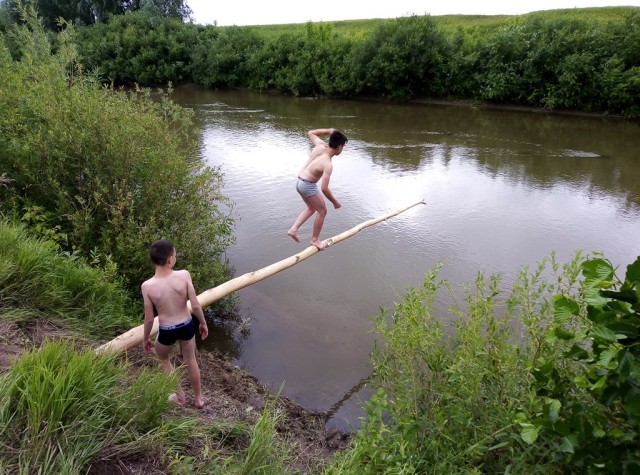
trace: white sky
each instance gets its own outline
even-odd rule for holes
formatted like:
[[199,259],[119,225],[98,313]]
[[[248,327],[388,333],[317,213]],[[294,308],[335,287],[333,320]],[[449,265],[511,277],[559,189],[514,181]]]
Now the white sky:
[[415,14],[420,15],[471,14],[494,15],[498,14],[513,15],[542,10],[612,6],[640,6],[640,0],[471,0],[446,0],[437,2],[420,0],[376,0],[367,2],[363,0],[325,0],[317,2],[309,2],[302,0],[186,0],[193,11],[193,18],[196,23],[226,26],[236,25],[240,26],[331,21],[355,19],[394,18]]

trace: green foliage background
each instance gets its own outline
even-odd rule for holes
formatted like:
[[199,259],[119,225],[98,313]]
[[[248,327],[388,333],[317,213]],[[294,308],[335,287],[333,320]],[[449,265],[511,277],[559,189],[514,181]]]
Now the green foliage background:
[[197,289],[203,290],[225,281],[228,273],[221,254],[233,240],[229,203],[221,193],[222,175],[219,170],[207,167],[199,157],[190,114],[162,95],[153,96],[149,91],[125,91],[103,86],[80,69],[70,28],[58,35],[52,48],[45,32],[32,22],[0,38],[0,175],[5,180],[0,189],[0,211],[9,218],[37,222],[40,228],[55,230],[62,250],[103,266],[112,263],[132,295],[138,295],[140,283],[153,272],[146,247],[156,239],[165,238],[172,240],[180,253],[179,266],[190,270]]
[[121,84],[159,85],[169,83],[193,82],[208,87],[232,87],[276,90],[296,96],[369,97],[391,100],[436,99],[487,102],[559,110],[573,110],[624,115],[628,117],[640,117],[640,7],[611,7],[540,12],[517,16],[480,17],[476,16],[414,16],[391,19],[244,27],[222,27],[185,24],[139,12],[111,18],[108,23],[80,29],[79,44],[83,64],[89,69],[98,71],[102,79]]
[[19,19],[19,6],[31,6],[37,9],[45,27],[52,30],[56,29],[59,19],[61,18],[75,25],[90,25],[107,22],[110,16],[123,14],[127,12],[142,11],[149,15],[167,18],[176,18],[180,20],[188,20],[191,14],[191,10],[184,0],[0,0],[0,9],[12,22]]
[[[563,266],[553,258],[543,260],[536,269],[522,268],[512,289],[502,290],[499,275],[487,279],[479,273],[475,283],[467,287],[467,298],[461,305],[453,301],[447,315],[437,312],[434,301],[445,298],[451,283],[437,279],[437,268],[428,274],[422,287],[409,289],[391,312],[384,310],[375,320],[375,329],[382,341],[372,356],[374,396],[365,404],[366,414],[349,450],[338,455],[324,474],[446,474],[493,473],[561,474],[570,473],[613,474],[636,474],[640,464],[640,361],[638,357],[640,258],[627,267],[625,278],[619,280],[611,263],[600,257],[584,257],[580,254]],[[444,328],[442,321],[453,320],[453,331]]]
[[[29,17],[16,29],[6,14],[0,18],[0,209],[6,220],[23,221],[25,226],[0,225],[0,317],[18,320],[65,317],[68,325],[99,331],[101,310],[110,314],[105,332],[127,325],[125,288],[133,295],[150,271],[145,245],[162,236],[173,239],[199,288],[224,280],[226,271],[220,255],[233,239],[219,170],[207,168],[198,158],[189,115],[161,94],[117,89],[112,84],[161,84],[194,81],[205,86],[274,89],[297,95],[377,97],[392,100],[440,98],[623,114],[631,118],[640,116],[640,14],[637,8],[619,8],[549,12],[513,17],[438,20],[427,16],[359,23],[343,30],[328,23],[266,28],[218,28],[185,24],[148,12],[131,13],[79,31],[81,56],[76,52],[72,29],[64,27],[54,38]],[[623,280],[605,259],[577,258],[562,267],[553,258],[532,271],[523,269],[510,293],[502,291],[499,277],[478,276],[463,304],[452,303],[449,316],[438,315],[433,304],[451,285],[429,272],[422,287],[408,291],[391,313],[384,309],[374,323],[380,342],[372,357],[375,395],[365,406],[366,414],[349,450],[337,456],[325,474],[513,473],[638,473],[640,404],[639,310],[640,260],[629,266]],[[83,442],[89,436],[127,453],[148,450],[154,442],[186,444],[175,421],[165,425],[160,420],[172,382],[153,375],[123,383],[124,371],[110,360],[48,344],[13,366],[2,382],[0,471],[30,470],[38,466],[78,474],[104,447]],[[203,470],[236,473],[238,466],[281,469],[286,453],[274,443],[277,415],[267,415],[257,427],[243,463],[228,459],[220,465],[206,449],[198,460],[176,456],[169,464],[177,471]],[[143,397],[146,412],[133,414],[130,402]],[[445,331],[442,321],[454,321],[453,330]]]

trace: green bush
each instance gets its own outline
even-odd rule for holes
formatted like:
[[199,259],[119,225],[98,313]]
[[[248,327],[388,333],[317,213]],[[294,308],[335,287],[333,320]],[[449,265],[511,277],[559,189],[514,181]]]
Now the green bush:
[[190,80],[189,74],[191,49],[196,40],[198,29],[195,25],[184,25],[179,19],[154,17],[141,12],[131,12],[123,15],[112,16],[107,23],[97,24],[89,28],[79,28],[77,42],[84,67],[88,70],[95,71],[104,81],[130,85],[139,84],[150,86],[182,83]]
[[605,21],[584,16],[533,14],[475,37],[471,45],[466,40],[458,40],[455,53],[447,64],[450,79],[449,90],[463,97],[489,102],[515,104],[558,110],[571,109],[598,112],[622,113],[631,117],[637,114],[638,61],[638,48],[629,45],[628,37],[637,37],[640,24],[637,12],[630,11],[623,17]]
[[231,27],[223,30],[214,29],[211,34],[206,34],[205,38],[197,43],[193,49],[190,72],[194,81],[208,87],[245,87],[248,79],[247,59],[262,47],[262,39],[249,28]]
[[391,19],[276,25],[257,27],[222,27],[185,24],[138,13],[117,16],[105,24],[82,28],[80,41],[84,64],[119,84],[146,84],[193,82],[209,87],[233,87],[278,90],[296,95],[351,97],[362,96],[398,100],[424,97],[468,100],[538,107],[554,110],[570,109],[637,116],[639,112],[640,12],[633,7],[616,7],[549,11],[517,16],[413,16]]
[[0,149],[0,175],[5,178],[4,186],[0,186],[0,212],[19,217],[35,207],[53,218],[48,225],[67,237],[69,252],[114,263],[132,294],[138,295],[140,284],[152,271],[146,247],[158,238],[171,239],[182,254],[179,265],[191,271],[197,289],[205,289],[226,280],[225,263],[220,261],[223,251],[233,240],[231,219],[228,214],[228,200],[221,194],[222,176],[219,170],[208,167],[200,160],[190,112],[179,107],[163,96],[153,99],[149,91],[126,92],[101,86],[80,70],[70,27],[58,36],[55,55],[40,26],[32,19],[28,26],[16,28],[12,42],[18,47],[10,53],[3,40],[0,44]]
[[[434,302],[442,303],[451,284],[436,280],[438,269],[428,274],[421,288],[409,289],[390,316],[385,310],[375,319],[375,329],[382,339],[372,357],[374,395],[365,406],[366,414],[349,450],[337,456],[326,474],[521,473],[636,473],[638,469],[638,427],[640,419],[640,360],[637,349],[640,324],[639,307],[640,259],[628,267],[624,282],[617,279],[610,263],[603,258],[584,258],[580,254],[562,267],[553,257],[544,260],[533,272],[523,267],[510,293],[505,293],[497,276],[487,281],[480,274],[462,305],[453,301],[447,315],[437,315]],[[453,329],[445,331],[444,322],[450,322]]]
[[637,346],[640,339],[640,258],[627,267],[625,278],[620,282],[611,263],[601,257],[583,262],[581,268],[583,279],[580,292],[574,295],[565,291],[554,296],[553,304],[554,312],[552,321],[548,322],[540,351],[532,369],[537,397],[535,407],[521,423],[528,432],[528,443],[548,442],[554,449],[560,459],[590,473],[625,474],[637,473],[640,468],[640,353]]
[[385,21],[368,37],[359,42],[353,54],[353,73],[355,77],[356,93],[394,99],[409,99],[416,96],[438,96],[442,94],[443,64],[447,56],[446,39],[434,20],[429,16],[413,16]]
[[523,350],[518,344],[512,330],[511,314],[500,299],[499,279],[493,276],[488,283],[480,274],[473,289],[469,287],[465,307],[452,307],[454,333],[450,336],[441,323],[449,318],[436,314],[433,303],[448,289],[448,282],[437,280],[437,270],[428,274],[423,285],[417,289],[409,289],[391,316],[384,311],[375,319],[375,329],[384,342],[373,354],[374,379],[372,385],[377,392],[365,406],[366,412],[362,429],[358,431],[351,451],[338,458],[328,473],[372,474],[379,473],[411,474],[434,473],[561,473],[525,452],[513,422],[520,405],[530,394],[530,376],[526,370],[526,359],[519,357]]

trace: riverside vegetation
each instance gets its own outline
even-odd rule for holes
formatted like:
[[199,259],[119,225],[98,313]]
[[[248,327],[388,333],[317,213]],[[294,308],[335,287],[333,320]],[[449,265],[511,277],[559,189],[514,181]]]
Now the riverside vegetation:
[[[0,323],[4,339],[12,339],[7,324],[18,321],[22,329],[44,319],[78,337],[75,341],[47,341],[26,351],[0,378],[0,473],[81,473],[117,461],[153,460],[135,465],[134,473],[240,473],[407,474],[430,473],[637,473],[639,463],[640,363],[638,359],[640,259],[628,266],[624,279],[619,279],[605,258],[578,256],[562,266],[551,256],[533,270],[522,269],[512,290],[502,290],[497,275],[486,279],[480,273],[461,304],[453,301],[447,315],[439,314],[433,301],[452,285],[437,278],[437,268],[427,274],[423,286],[407,291],[390,314],[384,309],[373,323],[381,343],[372,356],[374,397],[365,405],[366,413],[348,448],[334,453],[333,459],[299,468],[286,442],[288,434],[277,429],[284,415],[268,402],[255,425],[218,418],[210,419],[169,411],[167,397],[177,382],[153,366],[132,368],[130,362],[109,354],[95,355],[86,337],[100,338],[101,325],[85,326],[97,306],[102,305],[101,321],[107,323],[122,318],[123,291],[88,264],[63,256],[41,239],[30,237],[23,225],[0,224]],[[454,330],[448,334],[441,322],[452,317]]]
[[92,261],[120,281],[137,302],[140,284],[151,270],[146,247],[160,236],[169,236],[184,251],[180,261],[190,270],[197,288],[210,288],[226,280],[228,270],[220,258],[225,248],[234,240],[228,200],[220,193],[223,177],[220,170],[205,166],[198,156],[197,138],[193,133],[191,113],[163,97],[152,101],[149,90],[127,92],[102,85],[92,76],[82,72],[71,27],[57,36],[53,44],[33,16],[26,15],[27,24],[3,35],[0,51],[0,175],[4,180],[0,188],[0,211],[9,218],[23,221],[62,251]]
[[[601,255],[579,255],[564,265],[551,256],[533,269],[523,268],[511,289],[504,289],[498,276],[479,276],[467,288],[465,301],[456,303],[448,281],[438,280],[438,267],[428,272],[422,286],[408,290],[391,309],[383,309],[372,325],[380,340],[372,356],[374,396],[365,404],[366,414],[348,446],[327,460],[300,467],[285,443],[287,434],[277,429],[285,416],[270,400],[254,425],[168,410],[167,396],[177,382],[156,369],[110,355],[96,355],[91,347],[134,323],[133,293],[146,256],[142,244],[156,234],[170,233],[188,254],[190,270],[204,280],[225,278],[219,252],[230,242],[232,221],[221,211],[226,200],[219,194],[220,172],[203,167],[195,157],[188,116],[168,100],[151,101],[147,92],[129,93],[100,86],[99,81],[82,71],[75,52],[72,27],[57,36],[53,51],[43,28],[27,16],[26,23],[1,36],[0,50],[0,307],[1,343],[7,347],[38,325],[49,325],[59,338],[29,347],[0,376],[0,473],[97,473],[109,461],[128,462],[135,473],[322,473],[326,474],[511,473],[637,473],[640,463],[640,365],[638,347],[640,320],[640,260],[630,264],[623,276]],[[437,310],[436,299],[449,301],[449,311]]]
[[155,16],[141,11],[112,16],[105,22],[78,28],[78,44],[82,63],[87,70],[95,70],[102,81],[120,84],[153,86],[191,82],[208,87],[274,90],[298,96],[361,97],[400,101],[415,99],[450,100],[622,115],[632,118],[640,117],[640,7],[613,7],[548,11],[515,16],[446,16],[442,17],[414,16],[390,19],[246,27],[219,27],[185,23],[179,19]]

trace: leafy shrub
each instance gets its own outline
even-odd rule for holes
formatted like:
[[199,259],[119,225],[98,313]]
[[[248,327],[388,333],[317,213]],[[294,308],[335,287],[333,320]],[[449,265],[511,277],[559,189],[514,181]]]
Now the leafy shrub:
[[450,336],[441,323],[447,317],[438,316],[433,304],[450,285],[445,281],[437,281],[437,269],[428,274],[421,288],[408,290],[391,315],[384,311],[375,319],[375,329],[383,341],[371,357],[374,370],[373,387],[377,392],[365,406],[366,414],[350,451],[338,458],[327,473],[395,473],[399,474],[438,473],[559,473],[527,451],[514,425],[514,419],[522,401],[526,401],[530,394],[531,377],[526,370],[527,359],[520,357],[524,349],[518,344],[511,320],[512,305],[500,300],[499,278],[495,276],[488,282],[479,274],[474,288],[468,287],[465,308],[454,305],[452,310],[454,334]]
[[182,24],[139,13],[118,16],[106,24],[82,28],[81,43],[84,64],[119,84],[153,84],[190,81],[209,87],[248,87],[256,89],[275,89],[296,95],[335,96],[345,97],[364,96],[400,100],[422,97],[472,100],[547,108],[553,110],[569,109],[620,114],[636,118],[640,109],[638,87],[640,14],[635,7],[560,10],[517,16],[413,16],[393,19],[254,27],[222,27]]
[[194,81],[205,86],[222,87],[232,87],[245,86],[248,79],[247,60],[262,46],[262,39],[249,28],[231,27],[223,30],[214,29],[213,34],[208,34],[196,44],[191,61],[191,74]]
[[154,17],[141,12],[133,12],[122,15],[111,16],[107,23],[96,24],[89,28],[78,28],[78,39],[79,53],[85,69],[94,71],[107,81],[111,81],[117,84],[143,84],[147,86],[186,82],[190,79],[188,75],[191,47],[194,43],[197,32],[197,26],[183,24],[179,19]]
[[447,55],[446,42],[442,31],[438,29],[436,22],[430,16],[412,16],[386,21],[380,25],[371,36],[358,43],[353,54],[353,66],[357,93],[380,96],[393,99],[409,99],[416,96],[442,95],[441,81],[443,63]]
[[516,104],[558,110],[570,109],[600,112],[623,113],[631,118],[637,108],[637,95],[632,97],[637,88],[637,70],[638,61],[636,48],[629,46],[628,35],[637,36],[640,25],[632,19],[638,15],[631,10],[620,20],[602,21],[584,16],[578,17],[562,15],[532,14],[487,32],[475,38],[471,46],[468,41],[460,40],[456,43],[456,52],[447,65],[451,78],[448,88],[465,97],[491,102]]
[[528,443],[533,444],[540,440],[549,442],[558,453],[558,457],[590,473],[626,474],[635,473],[640,469],[640,353],[638,346],[640,339],[640,258],[628,266],[624,280],[619,280],[611,263],[603,258],[584,261],[580,267],[584,278],[581,291],[578,295],[563,293],[554,296],[554,318],[546,328],[544,343],[533,368],[537,397],[535,410],[521,423],[528,431]]
[[34,206],[55,217],[48,226],[67,236],[68,250],[88,258],[114,262],[132,294],[138,295],[140,284],[152,270],[147,251],[148,244],[160,238],[171,239],[182,254],[180,265],[191,270],[196,288],[207,288],[226,279],[225,263],[220,259],[225,248],[233,242],[232,221],[227,212],[229,203],[221,193],[222,173],[207,166],[199,159],[190,113],[163,96],[154,99],[149,91],[124,92],[100,85],[82,72],[79,66],[70,28],[58,35],[55,54],[51,54],[51,46],[35,20],[31,19],[30,25],[17,28],[13,36],[15,60],[4,43],[0,43],[0,154],[0,175],[9,180],[0,187],[0,210],[16,217]]
[[[391,315],[383,311],[375,320],[375,328],[383,343],[372,355],[374,396],[365,405],[366,415],[350,450],[337,456],[326,474],[429,473],[636,473],[638,469],[638,426],[640,422],[640,361],[637,346],[640,330],[640,306],[637,288],[640,283],[640,259],[628,267],[624,282],[619,282],[609,261],[598,257],[583,258],[579,252],[573,260],[562,267],[553,257],[543,260],[532,273],[525,266],[505,300],[498,276],[487,281],[479,274],[474,287],[468,287],[464,306],[453,303],[448,316],[437,316],[434,304],[450,284],[436,280],[437,269],[428,274],[422,287],[408,290]],[[452,330],[447,332],[441,322],[451,320]]]

